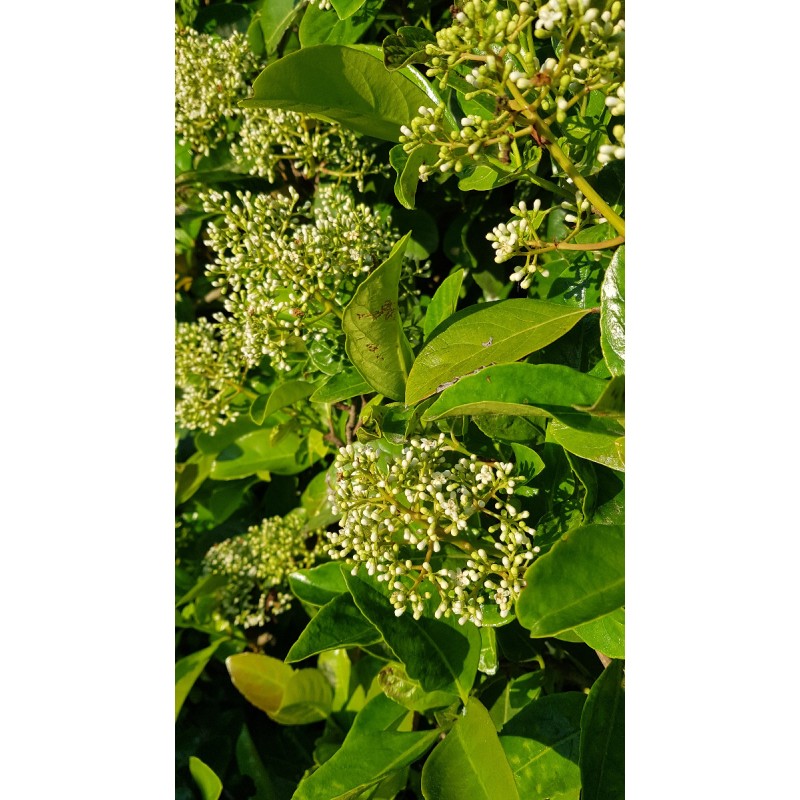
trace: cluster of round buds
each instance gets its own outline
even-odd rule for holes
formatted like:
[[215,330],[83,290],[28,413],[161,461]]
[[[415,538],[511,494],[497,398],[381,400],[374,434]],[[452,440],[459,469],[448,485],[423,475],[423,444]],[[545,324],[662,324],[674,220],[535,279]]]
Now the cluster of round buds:
[[231,147],[231,154],[235,162],[251,174],[266,178],[272,183],[275,179],[275,169],[280,162],[289,162],[295,170],[308,179],[320,176],[337,178],[341,180],[354,179],[362,191],[366,175],[381,172],[375,157],[356,134],[335,124],[324,123],[298,112],[264,108],[266,109],[242,109],[242,123],[237,136]]
[[203,563],[205,573],[224,576],[228,580],[219,591],[219,613],[233,624],[247,628],[266,624],[270,619],[291,607],[291,596],[287,585],[288,575],[296,570],[311,567],[315,559],[315,551],[307,546],[317,532],[309,532],[306,528],[306,514],[301,508],[283,517],[275,516],[249,528],[247,532],[214,545],[206,554]]
[[221,193],[214,191],[201,195],[204,211],[221,215],[222,220],[209,223],[207,244],[216,252],[216,260],[206,268],[223,295],[225,312],[217,317],[221,325],[235,329],[246,365],[255,366],[266,356],[276,370],[290,371],[289,353],[304,350],[304,344],[337,336],[332,314],[349,299],[358,283],[388,255],[395,237],[387,235],[387,225],[369,205],[357,204],[346,189],[320,184],[312,202],[300,203],[298,194],[291,185],[285,194]]
[[619,124],[614,126],[612,133],[613,138],[616,140],[617,144],[612,143],[600,146],[597,158],[599,163],[604,164],[618,160],[623,160],[625,156],[625,148],[624,144],[625,136],[625,130],[624,125]]
[[539,549],[533,542],[534,529],[527,525],[528,511],[520,510],[512,496],[518,482],[511,463],[479,461],[475,455],[460,457],[446,445],[443,433],[437,438],[412,439],[400,452],[390,453],[376,443],[354,443],[340,449],[335,462],[336,480],[330,492],[333,513],[341,515],[339,531],[328,531],[329,556],[353,562],[355,575],[360,564],[388,586],[389,599],[398,616],[410,608],[415,619],[422,616],[431,597],[439,600],[434,612],[435,618],[455,616],[461,625],[469,621],[480,627],[489,608],[507,618],[524,585],[523,573]]
[[239,392],[245,369],[242,361],[240,344],[233,332],[222,329],[212,322],[202,318],[194,322],[176,323],[175,344],[175,380],[178,393],[175,412],[177,425],[187,430],[199,430],[209,433],[237,418],[238,412],[231,408],[231,402]]
[[259,63],[250,50],[244,34],[236,33],[226,40],[214,35],[202,34],[190,28],[176,29],[175,44],[175,128],[179,143],[189,146],[195,153],[208,155],[212,147],[230,135],[233,127],[229,123],[241,114],[237,103],[248,95],[250,82]]

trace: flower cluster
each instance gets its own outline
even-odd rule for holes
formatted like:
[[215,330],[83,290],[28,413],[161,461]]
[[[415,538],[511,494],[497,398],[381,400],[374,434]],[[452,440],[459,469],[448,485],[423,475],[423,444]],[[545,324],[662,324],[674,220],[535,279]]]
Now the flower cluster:
[[202,318],[194,322],[176,323],[175,344],[175,378],[178,395],[176,402],[176,424],[185,429],[213,433],[218,427],[236,419],[238,412],[231,408],[231,402],[239,392],[245,371],[240,353],[241,347],[232,330],[222,330],[212,322]]
[[444,437],[412,439],[399,453],[391,454],[376,444],[350,444],[340,449],[335,462],[336,482],[330,493],[333,513],[341,515],[340,530],[327,533],[331,558],[345,558],[356,566],[364,564],[369,574],[389,585],[391,602],[398,616],[409,608],[417,619],[425,612],[426,601],[438,596],[435,618],[455,616],[460,624],[470,621],[480,627],[490,606],[506,618],[524,586],[523,573],[540,548],[533,545],[534,530],[525,522],[529,512],[520,510],[511,497],[520,479],[512,477],[513,463],[482,462],[474,455],[459,457],[446,445]]
[[298,193],[290,186],[285,194],[220,193],[213,191],[201,196],[205,212],[223,215],[221,221],[208,223],[208,244],[216,253],[215,263],[207,268],[223,295],[226,314],[216,317],[222,328],[233,328],[247,366],[257,365],[265,355],[276,370],[290,371],[290,352],[303,350],[305,344],[336,336],[336,318],[359,282],[389,254],[395,235],[387,235],[387,225],[370,206],[357,203],[344,188],[319,185],[313,202],[301,203]]
[[231,124],[241,113],[237,103],[248,95],[250,82],[258,66],[257,58],[249,49],[245,35],[236,32],[229,39],[222,39],[217,36],[199,33],[190,28],[176,29],[175,44],[175,128],[179,143],[187,145],[196,153],[208,155],[213,147],[231,134]]
[[213,546],[204,557],[204,573],[226,576],[227,582],[220,591],[220,613],[234,624],[245,628],[263,625],[275,616],[291,608],[291,596],[287,589],[287,576],[294,571],[312,566],[315,558],[314,550],[307,545],[315,533],[306,531],[306,514],[301,508],[283,517],[274,517],[263,520],[261,524],[252,526],[243,534],[226,540]]
[[283,161],[290,162],[293,169],[305,178],[332,177],[342,180],[354,179],[362,191],[366,175],[379,173],[384,168],[376,165],[376,158],[356,134],[335,124],[324,123],[297,112],[265,108],[265,109],[242,109],[242,123],[231,149],[234,161],[252,174],[274,181],[276,166]]

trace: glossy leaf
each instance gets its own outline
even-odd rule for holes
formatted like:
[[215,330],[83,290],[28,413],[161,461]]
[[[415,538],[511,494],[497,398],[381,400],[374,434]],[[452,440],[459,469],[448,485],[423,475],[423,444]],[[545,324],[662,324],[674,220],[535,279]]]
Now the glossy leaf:
[[301,601],[316,606],[324,606],[337,596],[349,590],[343,576],[341,562],[333,562],[325,563],[309,569],[298,570],[290,574],[288,580],[291,591]]
[[625,246],[621,245],[616,251],[606,272],[601,289],[601,345],[605,360],[612,375],[616,376],[624,374],[625,370]]
[[625,778],[624,727],[624,676],[622,661],[612,661],[596,680],[586,700],[581,720],[580,765],[583,788],[582,800],[619,800],[624,797]]
[[402,145],[395,145],[390,152],[390,162],[397,174],[394,187],[395,194],[401,205],[408,209],[415,209],[415,195],[420,180],[419,169],[422,164],[436,161],[438,149],[435,145],[428,144],[417,148],[409,155],[404,151]]
[[383,40],[382,48],[384,65],[388,70],[396,70],[413,63],[423,63],[427,60],[425,50],[427,43],[436,43],[436,38],[433,33],[424,28],[409,26],[401,26],[395,33],[388,36]]
[[254,400],[250,410],[250,417],[259,426],[275,412],[293,404],[308,397],[314,392],[315,388],[313,384],[300,380],[294,380],[279,385],[268,395],[261,395]]
[[517,619],[536,637],[551,636],[599,618],[614,611],[624,604],[625,577],[624,550],[624,530],[622,526],[593,524],[577,528],[567,533],[544,555],[537,559],[525,573],[526,584],[516,605]]
[[417,760],[431,747],[439,735],[439,731],[402,732],[398,730],[410,712],[381,694],[373,698],[358,714],[340,749],[318,769],[302,780],[293,796],[293,800],[342,800],[355,797],[393,772]]
[[374,390],[355,368],[346,368],[332,376],[309,397],[311,402],[316,402],[332,404],[353,398],[358,395],[370,393]]
[[218,800],[221,794],[223,787],[222,783],[214,771],[199,758],[192,756],[189,760],[189,766],[190,772],[199,790],[203,800]]
[[515,473],[524,477],[528,480],[532,480],[535,477],[545,468],[545,464],[536,451],[524,445],[512,442],[511,447],[514,453],[515,459]]
[[428,307],[423,323],[423,336],[427,339],[437,326],[455,313],[464,276],[464,269],[459,269],[445,279],[435,292]]
[[459,626],[452,618],[438,620],[425,616],[415,621],[409,612],[397,617],[388,600],[362,579],[347,573],[345,579],[356,604],[364,615],[381,633],[385,642],[405,668],[409,676],[420,683],[426,692],[453,688],[462,699],[466,698],[472,686],[477,670],[481,644],[479,630],[472,625]]
[[497,414],[507,415],[552,416],[575,425],[587,424],[589,415],[575,409],[580,405],[592,405],[604,390],[607,382],[562,365],[514,363],[487,367],[476,374],[463,377],[454,385],[445,389],[423,415],[423,422],[449,416]]
[[541,694],[545,674],[542,669],[522,675],[507,682],[500,695],[490,708],[490,715],[497,729],[501,731],[507,723]]
[[521,710],[503,729],[500,740],[521,797],[527,800],[547,800],[573,795],[577,798],[581,783],[579,760],[581,715],[587,697],[579,692],[567,692],[539,697]]
[[548,438],[561,445],[564,449],[581,457],[621,472],[625,470],[623,442],[625,437],[614,433],[579,430],[555,420],[548,427]]
[[177,661],[175,665],[175,719],[176,719],[190,690],[205,668],[207,664],[224,640],[219,639],[206,648],[191,654]]
[[587,645],[611,658],[618,659],[625,659],[625,618],[624,609],[620,608],[612,613],[575,628],[574,631]]
[[582,309],[572,309],[542,301],[526,299],[512,299],[468,308],[456,313],[441,325],[438,332],[425,344],[412,366],[406,386],[405,403],[410,405],[451,386],[463,377],[490,365],[513,362],[553,342],[574,326],[589,311]]
[[351,16],[363,6],[366,0],[330,0],[331,4],[339,17],[343,20]]
[[454,692],[443,690],[438,690],[431,692],[425,692],[419,683],[409,678],[402,664],[390,663],[381,668],[378,674],[378,681],[383,692],[389,698],[410,710],[423,713],[433,709],[447,707],[458,701],[458,695]]
[[608,417],[612,419],[624,420],[625,406],[625,375],[620,375],[614,377],[607,381],[605,389],[598,399],[590,406],[582,409],[593,415]]
[[253,97],[240,103],[245,108],[269,107],[285,109],[335,121],[357,132],[382,139],[397,141],[401,127],[417,114],[418,106],[431,104],[428,94],[405,71],[388,72],[380,61],[364,50],[336,45],[319,45],[294,52],[267,66],[253,84]]
[[481,645],[478,668],[480,672],[489,675],[494,675],[497,671],[499,663],[498,658],[498,651],[496,637],[496,630],[492,627],[484,626],[480,628]]
[[356,606],[350,594],[343,594],[337,596],[318,611],[291,647],[285,659],[288,663],[300,661],[326,650],[372,644],[381,640],[381,635],[376,629],[363,615]]
[[226,658],[226,664],[234,686],[249,702],[266,713],[279,724],[298,725],[325,719],[331,711],[332,691],[330,684],[321,672],[315,669],[294,670],[282,661],[269,656],[252,653],[242,653]]
[[413,353],[403,330],[398,308],[398,286],[404,252],[411,236],[408,232],[393,248],[386,260],[359,285],[343,314],[342,328],[346,335],[346,352],[352,363],[375,390],[394,400],[400,400],[404,397],[405,384],[413,358]]
[[345,19],[328,10],[324,10],[315,5],[308,5],[301,21],[298,32],[301,45],[305,48],[321,44],[344,45],[355,43],[371,25],[374,19],[375,13],[360,13]]
[[270,54],[275,52],[284,34],[291,25],[302,6],[295,0],[268,0],[262,4],[260,12],[260,20],[266,52]]
[[426,761],[422,771],[422,790],[425,800],[520,800],[511,769],[503,751],[493,723],[486,708],[475,697],[470,697],[466,704],[465,713],[460,717],[442,742],[435,748]]

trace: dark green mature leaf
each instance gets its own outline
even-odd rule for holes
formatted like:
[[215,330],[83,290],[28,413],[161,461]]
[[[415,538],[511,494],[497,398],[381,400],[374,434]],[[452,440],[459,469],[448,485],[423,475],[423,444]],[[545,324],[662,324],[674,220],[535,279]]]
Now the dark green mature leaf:
[[447,277],[437,289],[432,298],[427,310],[423,323],[423,336],[427,339],[437,326],[455,313],[464,276],[464,270],[460,269]]
[[620,608],[612,613],[575,628],[574,632],[587,644],[594,649],[614,659],[625,659],[625,616],[624,609]]
[[290,649],[285,659],[287,663],[296,662],[327,650],[339,648],[373,644],[381,641],[381,635],[359,610],[348,593],[337,596],[318,611]]
[[426,800],[519,800],[520,796],[517,790],[511,770],[500,743],[493,723],[486,708],[475,697],[470,697],[466,704],[465,713],[457,721],[445,738],[434,750],[426,761],[422,771],[422,792]]
[[214,455],[196,451],[185,463],[176,465],[176,489],[175,504],[179,505],[192,497],[197,491],[209,475],[214,461]]
[[340,749],[317,770],[304,778],[297,788],[292,800],[344,800],[355,797],[394,771],[414,762],[430,748],[438,736],[440,731],[402,732],[398,730],[410,712],[380,693],[367,703],[358,714]]
[[416,621],[407,613],[397,617],[387,599],[363,580],[348,573],[344,576],[349,589],[359,609],[381,633],[385,642],[404,666],[409,676],[418,681],[426,692],[453,688],[464,701],[471,689],[477,671],[481,642],[478,629],[471,625],[459,626],[454,619],[432,619],[425,616]]
[[357,132],[382,139],[397,141],[401,127],[416,115],[418,107],[431,104],[429,95],[404,71],[388,72],[374,56],[360,49],[335,45],[318,45],[292,53],[267,66],[253,84],[254,95],[240,104],[247,108],[272,107],[290,110],[335,121]]
[[249,702],[266,713],[278,723],[286,725],[300,725],[325,719],[330,713],[333,693],[330,684],[318,669],[293,670],[290,666],[279,660],[269,656],[252,653],[241,653],[226,658],[226,664],[234,686]]
[[561,445],[564,449],[581,457],[621,472],[625,471],[624,454],[624,435],[611,431],[607,432],[579,430],[555,420],[548,427],[548,438]]
[[331,4],[340,18],[343,20],[351,16],[363,6],[366,0],[331,0]]
[[581,714],[586,700],[585,694],[568,692],[538,698],[526,706],[505,725],[500,736],[500,741],[513,773],[520,796],[528,800],[550,800],[550,798],[577,797],[581,784],[579,758]]
[[401,205],[408,209],[415,209],[415,196],[419,181],[419,169],[422,164],[436,161],[438,149],[436,145],[425,145],[418,147],[410,154],[405,153],[402,144],[393,146],[390,152],[390,163],[397,173],[394,188],[395,194]]
[[350,399],[358,395],[371,393],[373,389],[363,378],[355,368],[346,368],[332,376],[309,397],[310,401],[331,404]]
[[250,417],[256,424],[260,425],[275,412],[306,398],[314,392],[315,388],[313,384],[300,380],[293,380],[279,385],[268,395],[260,395],[253,402],[250,409]]
[[516,605],[516,612],[520,623],[529,629],[534,637],[551,636],[591,621],[610,613],[623,605],[625,581],[624,564],[624,527],[616,525],[597,525],[591,524],[569,531],[544,555],[537,559],[525,573],[526,584]]
[[236,759],[240,774],[250,776],[256,788],[256,792],[249,800],[273,800],[277,795],[277,791],[269,774],[260,756],[246,725],[242,725],[241,731],[236,743]]
[[394,400],[401,400],[404,395],[406,381],[413,358],[413,353],[403,330],[398,308],[398,287],[403,256],[411,234],[407,233],[393,248],[387,259],[359,285],[343,313],[342,328],[346,335],[346,352],[353,364],[375,390]]
[[324,606],[337,596],[348,591],[347,585],[343,576],[342,563],[334,561],[308,569],[299,570],[289,575],[288,581],[292,592],[300,601],[316,606]]
[[541,458],[534,450],[521,444],[512,443],[511,447],[514,453],[515,459],[515,472],[529,480],[538,475],[546,466]]
[[603,392],[607,382],[565,366],[549,364],[513,363],[487,367],[477,374],[464,377],[451,387],[447,387],[423,415],[423,422],[449,416],[494,414],[537,416],[552,416],[574,425],[580,425],[589,418],[586,413],[574,410],[576,406],[591,406]]
[[183,704],[191,689],[211,658],[224,640],[219,639],[206,648],[191,654],[177,661],[175,665],[175,718],[176,720]]
[[525,674],[506,683],[499,696],[492,704],[490,710],[490,715],[496,727],[499,731],[524,708],[540,695],[545,677],[544,670],[537,670]]
[[590,311],[583,309],[573,309],[543,301],[527,299],[513,299],[468,308],[454,314],[440,326],[439,331],[425,345],[415,360],[408,377],[406,386],[405,403],[410,405],[447,388],[463,377],[490,365],[513,362],[551,343],[569,330]]
[[605,360],[612,375],[616,376],[624,374],[625,370],[625,246],[621,245],[616,251],[606,272],[601,289],[601,345]]
[[383,40],[382,48],[384,65],[388,70],[396,70],[413,63],[423,63],[427,60],[425,50],[427,43],[436,43],[436,38],[433,33],[424,28],[409,26],[403,26],[398,29],[396,33],[388,36]]
[[580,765],[583,788],[582,800],[621,800],[624,796],[625,777],[624,772],[625,757],[624,748],[624,679],[623,662],[614,660],[607,667],[595,682],[587,698],[581,719]]
[[219,778],[213,770],[201,760],[195,756],[191,756],[189,760],[189,766],[190,772],[196,784],[199,789],[203,800],[218,800],[221,794],[223,787],[222,783]]
[[275,52],[284,34],[292,24],[296,16],[302,8],[302,4],[294,0],[268,0],[262,4],[260,12],[260,19],[265,48],[268,55]]

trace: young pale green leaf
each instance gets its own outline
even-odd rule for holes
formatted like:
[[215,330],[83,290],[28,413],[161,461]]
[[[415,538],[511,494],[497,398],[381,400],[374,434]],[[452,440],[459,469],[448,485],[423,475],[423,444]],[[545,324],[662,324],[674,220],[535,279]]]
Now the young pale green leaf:
[[294,0],[270,0],[262,5],[260,12],[260,20],[265,49],[268,55],[275,52],[284,34],[292,24],[303,5]]
[[277,411],[293,404],[308,397],[314,392],[315,388],[313,384],[300,380],[293,380],[279,385],[268,395],[259,395],[253,402],[250,409],[250,417],[258,425],[262,425],[265,420]]
[[436,42],[436,38],[433,33],[424,28],[409,26],[403,26],[398,29],[396,33],[388,36],[384,39],[382,45],[384,66],[389,70],[396,70],[413,63],[424,63],[426,59],[426,44]]
[[591,524],[569,531],[544,555],[537,559],[525,573],[526,584],[516,605],[517,617],[522,625],[529,629],[532,637],[547,637],[566,631],[615,611],[624,604],[624,527],[616,525],[597,525]]
[[413,353],[403,330],[398,309],[398,287],[403,256],[411,235],[410,231],[395,245],[387,259],[360,284],[343,313],[342,328],[346,335],[345,349],[352,363],[376,391],[394,400],[401,400],[404,395],[406,381],[413,358]]
[[497,671],[499,662],[498,659],[498,650],[496,638],[496,632],[494,628],[485,626],[480,628],[481,645],[478,668],[480,672],[489,675],[494,675]]
[[620,608],[612,613],[575,628],[574,632],[589,646],[605,655],[615,659],[625,659],[625,620],[624,609]]
[[625,246],[621,245],[616,251],[606,272],[601,289],[601,316],[600,320],[601,334],[601,346],[605,360],[612,375],[616,376],[624,374],[625,368]]
[[416,732],[402,732],[397,730],[410,712],[380,693],[367,703],[359,712],[340,749],[318,769],[303,779],[298,786],[291,800],[344,800],[355,797],[393,772],[417,761],[432,745],[439,736],[438,729]]
[[319,45],[294,52],[267,66],[253,84],[253,97],[241,102],[241,106],[248,108],[268,107],[285,109],[335,121],[359,133],[391,141],[398,141],[400,128],[416,115],[418,107],[431,104],[428,94],[404,71],[388,72],[380,61],[369,53],[359,49],[337,45]]
[[214,459],[214,455],[201,452],[196,452],[182,464],[176,465],[176,489],[175,504],[179,505],[192,497],[210,474]]
[[371,393],[373,389],[363,378],[355,368],[346,368],[332,376],[309,397],[310,401],[331,404],[350,399],[358,395]]
[[411,154],[407,154],[401,145],[396,145],[391,149],[389,157],[391,166],[395,169],[397,175],[394,187],[395,194],[401,205],[408,209],[415,209],[415,196],[419,181],[419,169],[422,164],[436,161],[438,149],[435,145],[427,144],[415,149]]
[[277,791],[266,767],[260,756],[247,727],[244,723],[237,741],[235,750],[237,765],[241,774],[249,776],[252,780],[256,788],[256,793],[251,796],[251,800],[271,800],[277,796]]
[[303,439],[295,433],[289,433],[274,444],[272,429],[263,429],[244,435],[218,455],[212,467],[210,477],[216,480],[232,480],[247,477],[263,471],[267,471],[282,475],[290,475],[299,473],[309,466],[308,460],[301,460]]
[[425,800],[519,800],[519,796],[511,769],[503,751],[493,723],[486,708],[473,696],[467,701],[464,715],[460,717],[445,738],[434,750],[426,761],[422,771],[422,792]]
[[331,4],[339,17],[342,20],[349,18],[363,6],[366,0],[331,0]]
[[322,44],[339,45],[348,45],[356,42],[370,26],[374,19],[375,13],[360,13],[355,16],[341,19],[335,14],[322,9],[315,5],[309,5],[303,15],[298,32],[300,43],[303,48]]
[[201,760],[195,756],[191,756],[189,760],[189,766],[190,772],[201,794],[203,800],[218,800],[221,794],[223,787],[222,783],[219,778],[213,770]]
[[581,714],[586,700],[586,696],[576,691],[540,697],[527,705],[506,724],[500,736],[500,741],[512,771],[520,796],[528,800],[545,800],[578,797],[581,784],[579,760]]
[[381,640],[381,635],[377,630],[360,612],[349,594],[341,594],[322,607],[305,628],[290,649],[285,659],[288,663],[300,661],[324,651],[339,648],[373,644]]
[[560,444],[564,449],[581,457],[618,471],[624,472],[625,468],[624,457],[624,437],[618,433],[610,432],[579,430],[555,420],[548,426],[547,439]]
[[438,690],[431,692],[425,692],[419,683],[409,678],[405,670],[401,664],[391,663],[383,666],[378,674],[378,680],[381,688],[385,695],[396,702],[413,711],[424,713],[432,709],[443,708],[459,702],[458,695],[452,691]]
[[315,669],[303,669],[296,671],[282,661],[269,656],[252,653],[242,653],[226,658],[226,664],[234,686],[250,703],[267,713],[270,718],[281,724],[290,725],[305,724],[326,718],[330,714],[332,699],[332,688],[322,673]]
[[184,702],[194,684],[218,648],[224,640],[219,639],[206,648],[191,654],[177,661],[175,665],[175,716],[176,720]]
[[437,326],[455,313],[464,276],[464,270],[460,269],[447,277],[437,289],[432,298],[423,322],[423,336],[427,339]]
[[580,768],[583,787],[582,800],[617,800],[624,797],[625,774],[624,729],[624,681],[623,662],[614,660],[608,665],[595,682],[587,698],[581,719]]
[[549,416],[577,425],[586,424],[588,413],[575,410],[578,405],[592,405],[606,388],[607,382],[562,365],[514,363],[487,367],[476,374],[463,377],[454,385],[445,389],[423,415],[423,422],[444,417],[466,415],[476,416],[490,414],[500,415]]
[[407,613],[397,617],[387,598],[382,595],[362,579],[347,573],[345,579],[356,604],[364,615],[381,633],[385,642],[404,666],[409,677],[419,682],[425,692],[432,692],[441,689],[453,689],[464,701],[472,687],[478,665],[481,643],[479,630],[471,625],[459,626],[453,618],[438,620],[426,617],[415,620]]
[[337,596],[348,591],[347,585],[343,576],[341,562],[335,562],[323,563],[313,568],[299,570],[289,575],[288,581],[292,593],[303,602],[315,606],[324,606]]
[[424,346],[414,362],[406,384],[405,403],[411,405],[453,385],[462,378],[490,365],[514,362],[556,340],[573,327],[590,310],[568,308],[564,306],[531,299],[513,299],[470,307],[454,314],[439,327],[439,331]]

